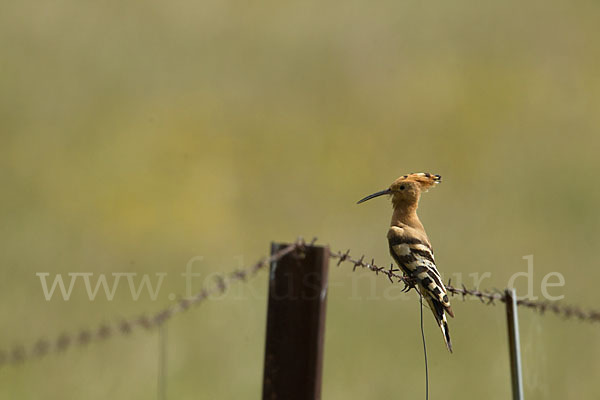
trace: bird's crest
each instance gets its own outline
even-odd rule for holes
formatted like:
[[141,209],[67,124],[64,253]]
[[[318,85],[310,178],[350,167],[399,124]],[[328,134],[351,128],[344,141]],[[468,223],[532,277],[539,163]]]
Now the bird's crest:
[[402,182],[414,182],[418,183],[421,188],[421,190],[426,191],[431,187],[441,182],[441,176],[437,174],[423,173],[413,173],[402,176],[395,181],[393,185],[396,185]]

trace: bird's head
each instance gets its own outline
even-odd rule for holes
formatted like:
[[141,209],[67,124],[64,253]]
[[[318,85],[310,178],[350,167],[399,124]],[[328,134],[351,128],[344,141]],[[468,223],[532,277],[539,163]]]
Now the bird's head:
[[441,176],[428,173],[412,173],[414,174],[404,175],[395,180],[390,186],[389,188],[372,194],[360,200],[357,204],[364,202],[373,198],[385,195],[391,195],[394,207],[410,206],[418,203],[421,193],[425,192],[433,186],[441,182]]

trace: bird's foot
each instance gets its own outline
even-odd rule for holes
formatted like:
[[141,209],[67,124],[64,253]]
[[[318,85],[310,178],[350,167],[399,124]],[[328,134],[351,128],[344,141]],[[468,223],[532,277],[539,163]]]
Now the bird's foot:
[[404,287],[401,292],[407,293],[412,289],[416,289],[417,281],[415,278],[408,275],[404,274],[402,282],[404,283]]

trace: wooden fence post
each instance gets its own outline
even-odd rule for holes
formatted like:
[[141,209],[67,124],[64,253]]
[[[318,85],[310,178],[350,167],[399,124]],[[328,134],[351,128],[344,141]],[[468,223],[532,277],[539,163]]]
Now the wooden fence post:
[[[270,264],[268,306],[263,385],[263,399],[297,400],[320,399],[324,334],[328,275],[329,247],[307,245]],[[272,243],[271,255],[289,245]]]

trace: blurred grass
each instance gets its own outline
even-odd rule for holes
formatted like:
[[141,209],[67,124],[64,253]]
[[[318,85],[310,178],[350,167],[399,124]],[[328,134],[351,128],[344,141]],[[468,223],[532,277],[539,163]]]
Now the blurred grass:
[[[335,248],[351,248],[387,263],[385,234],[391,208],[384,200],[359,207],[353,202],[407,172],[429,171],[443,175],[444,183],[424,197],[420,214],[434,244],[440,269],[447,275],[492,272],[484,285],[503,287],[514,272],[526,270],[525,254],[535,256],[535,296],[545,273],[559,271],[566,277],[566,287],[552,289],[571,303],[596,306],[598,272],[595,248],[599,238],[600,58],[597,23],[600,7],[593,1],[515,2],[360,2],[244,3],[208,1],[82,3],[66,0],[50,3],[8,1],[0,4],[0,136],[0,235],[2,347],[35,339],[168,305],[167,293],[185,291],[180,275],[191,256],[205,256],[196,269],[205,275],[238,267],[238,256],[248,264],[268,251],[270,241],[317,236]],[[331,270],[323,394],[325,399],[422,397],[423,370],[415,295],[393,301],[370,297],[372,282],[341,268]],[[169,398],[256,398],[261,391],[266,275],[169,324]],[[110,398],[153,398],[157,350],[156,334],[138,334],[0,372],[0,397],[17,399]],[[447,355],[432,321],[427,321],[433,397],[505,399],[510,395],[503,311],[468,302],[454,305],[457,317],[450,322],[456,354]],[[537,316],[523,309],[521,317],[526,396],[531,399],[596,398],[600,393],[595,381],[600,347],[596,326]],[[118,291],[114,301],[90,301],[76,288],[72,301],[44,300],[35,272],[169,272],[158,300],[133,302],[126,291]],[[375,295],[390,289],[384,279],[376,282]]]

